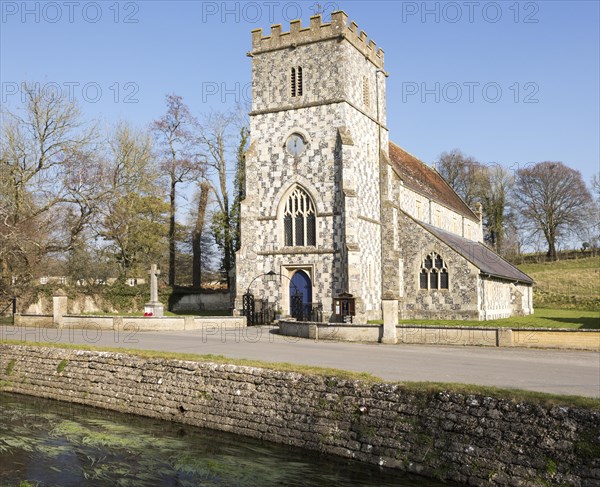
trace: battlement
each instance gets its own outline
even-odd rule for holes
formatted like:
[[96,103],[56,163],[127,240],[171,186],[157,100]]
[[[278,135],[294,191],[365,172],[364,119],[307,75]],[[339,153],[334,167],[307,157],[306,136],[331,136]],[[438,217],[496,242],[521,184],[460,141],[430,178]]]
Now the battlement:
[[300,20],[294,20],[290,22],[290,32],[282,32],[280,24],[273,25],[269,36],[263,36],[263,28],[252,30],[252,50],[249,55],[254,55],[263,52],[296,47],[300,45],[333,39],[346,39],[379,68],[383,70],[384,62],[384,52],[381,48],[377,49],[375,42],[369,39],[364,31],[359,31],[358,26],[355,22],[348,23],[348,15],[341,10],[331,13],[331,23],[322,23],[321,15],[311,16],[309,27],[303,28]]

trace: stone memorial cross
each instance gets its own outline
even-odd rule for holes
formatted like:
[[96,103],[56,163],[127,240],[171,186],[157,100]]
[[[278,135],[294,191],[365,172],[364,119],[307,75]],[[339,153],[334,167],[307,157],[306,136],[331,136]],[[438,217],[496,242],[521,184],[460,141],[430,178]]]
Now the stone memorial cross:
[[152,264],[151,268],[149,272],[150,276],[150,303],[158,303],[158,289],[157,278],[160,274],[160,270],[158,269],[156,264]]
[[146,303],[144,307],[144,316],[162,317],[164,314],[164,307],[158,298],[158,287],[157,276],[161,273],[158,269],[156,264],[152,264],[151,268],[149,272],[150,276],[150,302]]

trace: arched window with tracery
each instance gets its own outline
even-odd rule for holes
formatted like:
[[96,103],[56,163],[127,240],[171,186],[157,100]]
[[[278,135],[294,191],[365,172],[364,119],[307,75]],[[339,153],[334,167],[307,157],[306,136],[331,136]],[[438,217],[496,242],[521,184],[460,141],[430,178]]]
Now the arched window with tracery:
[[314,203],[309,195],[301,187],[296,187],[289,196],[286,202],[283,216],[284,221],[285,246],[316,246],[316,215]]
[[449,289],[449,279],[447,265],[439,254],[432,252],[423,261],[419,276],[419,287],[423,290],[428,290]]

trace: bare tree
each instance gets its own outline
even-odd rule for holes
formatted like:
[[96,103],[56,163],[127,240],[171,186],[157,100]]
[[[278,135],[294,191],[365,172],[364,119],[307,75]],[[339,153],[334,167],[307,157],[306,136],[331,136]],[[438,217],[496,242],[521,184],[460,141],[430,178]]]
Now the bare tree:
[[514,197],[518,205],[519,212],[534,234],[541,233],[547,242],[547,258],[551,260],[557,260],[556,248],[558,240],[567,236],[572,232],[588,224],[592,199],[579,171],[568,167],[561,162],[543,162],[518,170],[516,174]]
[[458,148],[448,152],[442,153],[436,163],[437,170],[448,183],[472,209],[478,202],[482,205],[484,233],[484,239],[491,248],[500,253],[504,253],[503,242],[505,221],[507,217],[507,197],[515,179],[501,166],[497,164],[484,165],[473,158],[465,155]]
[[598,173],[593,175],[591,183],[592,196],[594,199],[594,204],[592,212],[592,221],[596,223],[590,227],[590,232],[591,237],[589,242],[594,249],[600,248],[600,173]]
[[169,186],[169,263],[168,282],[170,286],[175,285],[176,273],[175,269],[176,251],[176,211],[177,185],[191,181],[199,177],[204,171],[202,163],[203,159],[195,148],[195,132],[198,126],[198,122],[191,114],[182,97],[175,95],[166,95],[167,112],[152,124],[152,129],[158,138],[161,149],[161,168],[167,174]]
[[454,149],[449,152],[443,152],[435,163],[435,167],[440,174],[468,205],[472,208],[478,200],[477,198],[481,192],[482,173],[481,172],[481,164],[471,156],[467,156],[458,149]]
[[3,112],[3,128],[1,136],[0,177],[0,267],[3,275],[19,276],[22,282],[32,277],[35,265],[41,262],[50,252],[65,252],[71,249],[93,213],[96,189],[94,183],[96,179],[94,154],[95,128],[84,123],[76,103],[70,101],[64,96],[51,96],[24,83],[26,104],[21,113]]

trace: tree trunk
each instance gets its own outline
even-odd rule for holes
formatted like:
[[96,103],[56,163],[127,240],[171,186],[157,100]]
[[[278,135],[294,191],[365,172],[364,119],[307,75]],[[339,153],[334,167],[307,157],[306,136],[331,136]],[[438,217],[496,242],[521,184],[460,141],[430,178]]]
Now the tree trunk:
[[557,255],[556,250],[555,243],[553,239],[549,239],[548,245],[547,260],[552,261],[556,261],[557,259]]
[[204,230],[206,217],[206,212],[209,198],[210,184],[206,182],[202,182],[200,185],[200,192],[198,210],[195,227],[192,236],[193,267],[192,272],[192,284],[194,288],[201,289],[202,263],[202,238]]
[[176,237],[175,233],[176,229],[175,223],[176,205],[176,183],[172,177],[170,192],[170,206],[169,229],[169,263],[168,282],[169,286],[175,286],[175,269],[176,247]]
[[230,272],[233,266],[232,263],[232,257],[231,240],[232,234],[230,224],[230,215],[229,204],[227,195],[225,195],[224,200],[224,204],[226,219],[226,224],[224,230],[224,238],[225,242],[224,255],[224,269],[226,273],[227,286],[227,290],[230,291],[232,287]]

